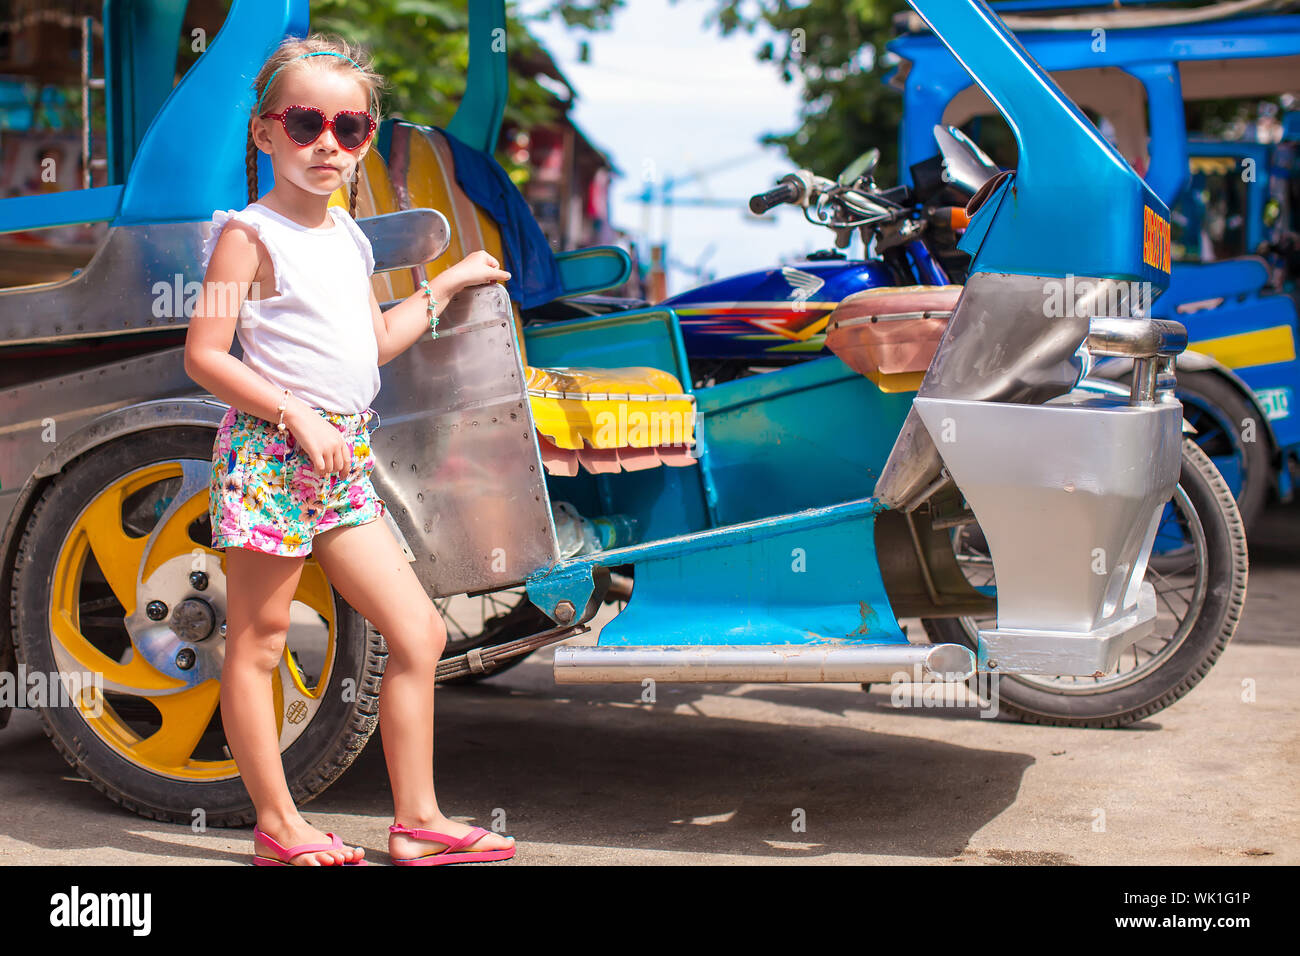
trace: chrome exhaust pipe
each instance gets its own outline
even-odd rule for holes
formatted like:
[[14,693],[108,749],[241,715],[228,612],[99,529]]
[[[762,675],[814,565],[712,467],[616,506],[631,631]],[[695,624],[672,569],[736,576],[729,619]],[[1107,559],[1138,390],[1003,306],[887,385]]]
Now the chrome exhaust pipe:
[[923,678],[963,682],[975,672],[975,658],[968,648],[954,644],[926,645],[875,645],[794,645],[560,646],[555,650],[553,671],[555,683],[639,682],[647,678],[669,682],[797,682],[888,683],[900,672],[910,682]]

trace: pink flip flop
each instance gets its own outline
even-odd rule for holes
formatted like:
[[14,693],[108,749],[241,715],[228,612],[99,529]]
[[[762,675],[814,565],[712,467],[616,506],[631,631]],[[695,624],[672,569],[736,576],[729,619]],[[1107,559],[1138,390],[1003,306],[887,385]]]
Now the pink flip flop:
[[485,828],[475,827],[463,837],[458,838],[447,834],[420,828],[409,828],[395,823],[389,827],[390,832],[408,834],[417,839],[428,840],[448,844],[442,850],[414,858],[402,859],[392,858],[393,865],[437,865],[505,860],[514,857],[516,850],[514,845],[501,849],[467,852],[459,848],[473,844],[490,833]]
[[[277,859],[271,859],[254,854],[253,861],[254,865],[269,865],[292,866],[291,860],[302,853],[342,848],[343,844],[340,838],[333,833],[326,833],[331,839],[331,843],[311,843],[285,848],[255,825],[254,830],[255,843],[263,844],[276,854]],[[370,865],[368,861],[363,860],[344,862],[344,866]],[[331,866],[337,864],[325,864]]]

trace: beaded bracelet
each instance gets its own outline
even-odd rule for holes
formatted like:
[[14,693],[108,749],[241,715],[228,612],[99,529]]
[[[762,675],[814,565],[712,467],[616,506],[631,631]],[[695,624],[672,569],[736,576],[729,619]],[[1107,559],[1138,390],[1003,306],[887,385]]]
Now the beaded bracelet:
[[421,281],[420,285],[428,299],[428,303],[427,307],[431,332],[431,338],[436,339],[438,336],[437,330],[438,316],[435,310],[438,303],[434,296],[429,280],[426,279]]
[[283,420],[290,391],[289,389],[285,389],[283,398],[278,406],[279,416],[279,420],[276,427],[278,432],[283,433],[286,427]]

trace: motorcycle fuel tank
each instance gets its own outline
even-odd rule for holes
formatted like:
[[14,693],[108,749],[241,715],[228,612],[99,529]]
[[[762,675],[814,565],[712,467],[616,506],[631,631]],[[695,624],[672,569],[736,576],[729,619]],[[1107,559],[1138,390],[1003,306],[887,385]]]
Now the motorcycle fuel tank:
[[793,361],[823,352],[828,318],[837,304],[852,293],[895,284],[890,269],[881,262],[846,259],[802,259],[777,267],[732,276],[668,298],[662,304],[677,311],[686,351],[693,358],[724,359],[767,359],[777,362]]

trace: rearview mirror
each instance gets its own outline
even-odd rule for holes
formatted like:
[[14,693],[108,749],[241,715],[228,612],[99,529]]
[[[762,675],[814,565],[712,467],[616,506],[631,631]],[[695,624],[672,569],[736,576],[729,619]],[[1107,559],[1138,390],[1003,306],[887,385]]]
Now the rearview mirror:
[[1000,172],[999,167],[964,133],[956,127],[935,125],[933,130],[944,164],[943,178],[951,185],[966,193],[968,198],[975,195],[981,186]]
[[839,176],[837,181],[840,186],[850,186],[863,176],[868,175],[874,170],[880,158],[880,151],[873,147],[862,154],[845,168]]

